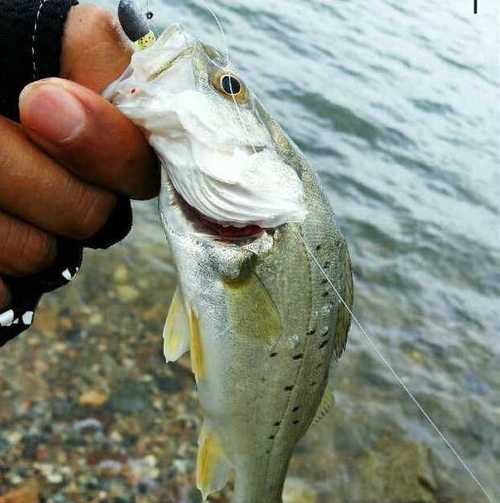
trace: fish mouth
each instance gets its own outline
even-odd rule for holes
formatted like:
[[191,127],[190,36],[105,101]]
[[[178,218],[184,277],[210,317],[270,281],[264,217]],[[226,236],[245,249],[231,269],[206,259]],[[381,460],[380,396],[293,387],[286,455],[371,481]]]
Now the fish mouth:
[[207,233],[222,240],[230,241],[254,237],[257,237],[263,233],[265,229],[256,225],[250,225],[242,227],[235,227],[227,225],[223,225],[215,221],[210,219],[204,215],[195,208],[187,203],[177,191],[175,191],[178,200],[178,204],[181,206],[184,213],[190,220],[195,222]]
[[163,173],[162,180],[162,184],[168,195],[168,201],[164,201],[163,208],[167,210],[166,221],[165,223],[175,232],[183,234],[192,234],[221,242],[236,243],[245,244],[258,239],[266,233],[272,233],[275,229],[266,229],[256,225],[250,225],[242,227],[236,227],[228,225],[224,225],[211,219],[189,204],[175,188],[168,175]]

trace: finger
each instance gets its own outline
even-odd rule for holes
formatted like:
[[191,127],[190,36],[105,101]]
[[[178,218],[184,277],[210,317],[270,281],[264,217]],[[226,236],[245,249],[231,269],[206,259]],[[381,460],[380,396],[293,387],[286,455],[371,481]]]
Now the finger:
[[9,307],[11,300],[11,296],[10,292],[8,288],[5,284],[0,277],[0,312],[5,309]]
[[76,239],[87,239],[103,227],[116,203],[116,196],[102,189],[86,184],[64,169],[33,145],[20,126],[0,117],[0,206],[5,212],[52,234],[56,234]]
[[15,276],[24,276],[40,272],[48,268],[55,262],[57,250],[56,239],[48,234],[28,224],[0,212],[0,273]]
[[157,195],[159,190],[159,171],[154,154],[140,131],[112,105],[99,95],[79,85],[63,79],[49,79],[29,85],[23,92],[20,101],[21,121],[31,139],[57,160],[83,180],[138,199],[148,199]]
[[91,5],[79,5],[71,9],[67,21],[63,40],[61,77],[76,82],[96,92],[101,93],[109,83],[119,77],[129,64],[132,53],[132,46],[125,36],[115,17],[107,11],[99,7]]

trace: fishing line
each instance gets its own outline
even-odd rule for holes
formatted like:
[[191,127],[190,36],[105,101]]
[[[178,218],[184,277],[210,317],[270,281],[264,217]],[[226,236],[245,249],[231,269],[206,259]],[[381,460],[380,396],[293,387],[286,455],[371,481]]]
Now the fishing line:
[[[221,34],[225,49],[226,53],[226,61],[223,66],[219,65],[216,61],[210,58],[211,62],[218,68],[223,71],[227,71],[231,64],[229,43],[228,42],[225,31],[221,22],[218,16],[208,4],[205,0],[200,0],[215,20]],[[231,98],[234,104],[234,106],[240,122],[240,123],[247,134],[249,141],[251,137],[249,128],[243,119],[239,106],[234,93],[231,93]],[[250,141],[249,142],[254,154],[258,154],[255,145]],[[231,92],[232,90],[232,83],[230,83]]]
[[295,232],[304,245],[307,252],[317,267],[334,291],[340,301],[348,311],[358,328],[382,363],[386,366],[398,383],[400,385],[435,431],[479,488],[490,503],[495,503],[493,499],[481,482],[448,439],[426,411],[414,394],[410,390],[403,380],[384,355],[373,339],[364,328],[349,306],[345,301],[311,250],[301,233]]
[[224,67],[220,67],[216,62],[212,60],[212,64],[213,63],[220,69],[226,69],[224,68],[230,65],[229,44],[226,35],[225,31],[221,22],[218,16],[208,4],[205,0],[201,0],[206,9],[207,9],[214,19],[222,36],[223,43],[226,50],[226,62]]
[[[304,245],[307,252],[318,269],[332,288],[339,300],[344,306],[350,314],[352,319],[359,329],[371,348],[382,363],[390,372],[396,381],[409,397],[423,416],[454,456],[462,467],[475,483],[486,498],[489,503],[495,503],[492,497],[482,483],[456,449],[452,443],[447,438],[402,379],[373,339],[355,315],[352,310],[337,289],[301,234],[297,232],[295,233]],[[214,18],[218,26],[225,44],[226,52],[226,67],[230,62],[229,47],[224,29],[218,17],[212,9],[206,4],[205,0],[201,0],[207,9]],[[241,124],[247,131],[250,139],[250,132],[242,118],[236,98],[232,95],[233,101]],[[221,68],[216,62],[212,61],[220,69],[224,70],[227,68]],[[254,145],[252,144],[253,151],[257,153]]]

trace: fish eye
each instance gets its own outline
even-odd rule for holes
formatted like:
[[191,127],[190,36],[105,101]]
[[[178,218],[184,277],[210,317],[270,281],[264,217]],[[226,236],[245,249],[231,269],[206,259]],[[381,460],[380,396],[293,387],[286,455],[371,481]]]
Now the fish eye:
[[231,95],[238,95],[241,91],[242,86],[239,80],[235,77],[231,75],[223,75],[220,80],[221,86],[225,93]]
[[245,85],[238,77],[226,71],[217,74],[212,82],[215,89],[225,97],[232,100],[235,100],[242,105],[248,101],[248,94]]

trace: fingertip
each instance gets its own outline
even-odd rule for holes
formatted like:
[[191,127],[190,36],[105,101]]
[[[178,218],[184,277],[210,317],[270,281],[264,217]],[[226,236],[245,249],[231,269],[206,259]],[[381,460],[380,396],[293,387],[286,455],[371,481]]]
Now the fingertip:
[[19,99],[20,116],[22,124],[28,132],[32,132],[47,141],[54,144],[62,144],[70,141],[81,133],[86,124],[86,112],[80,101],[55,80],[53,81],[43,81],[33,85],[28,85],[22,92]]

